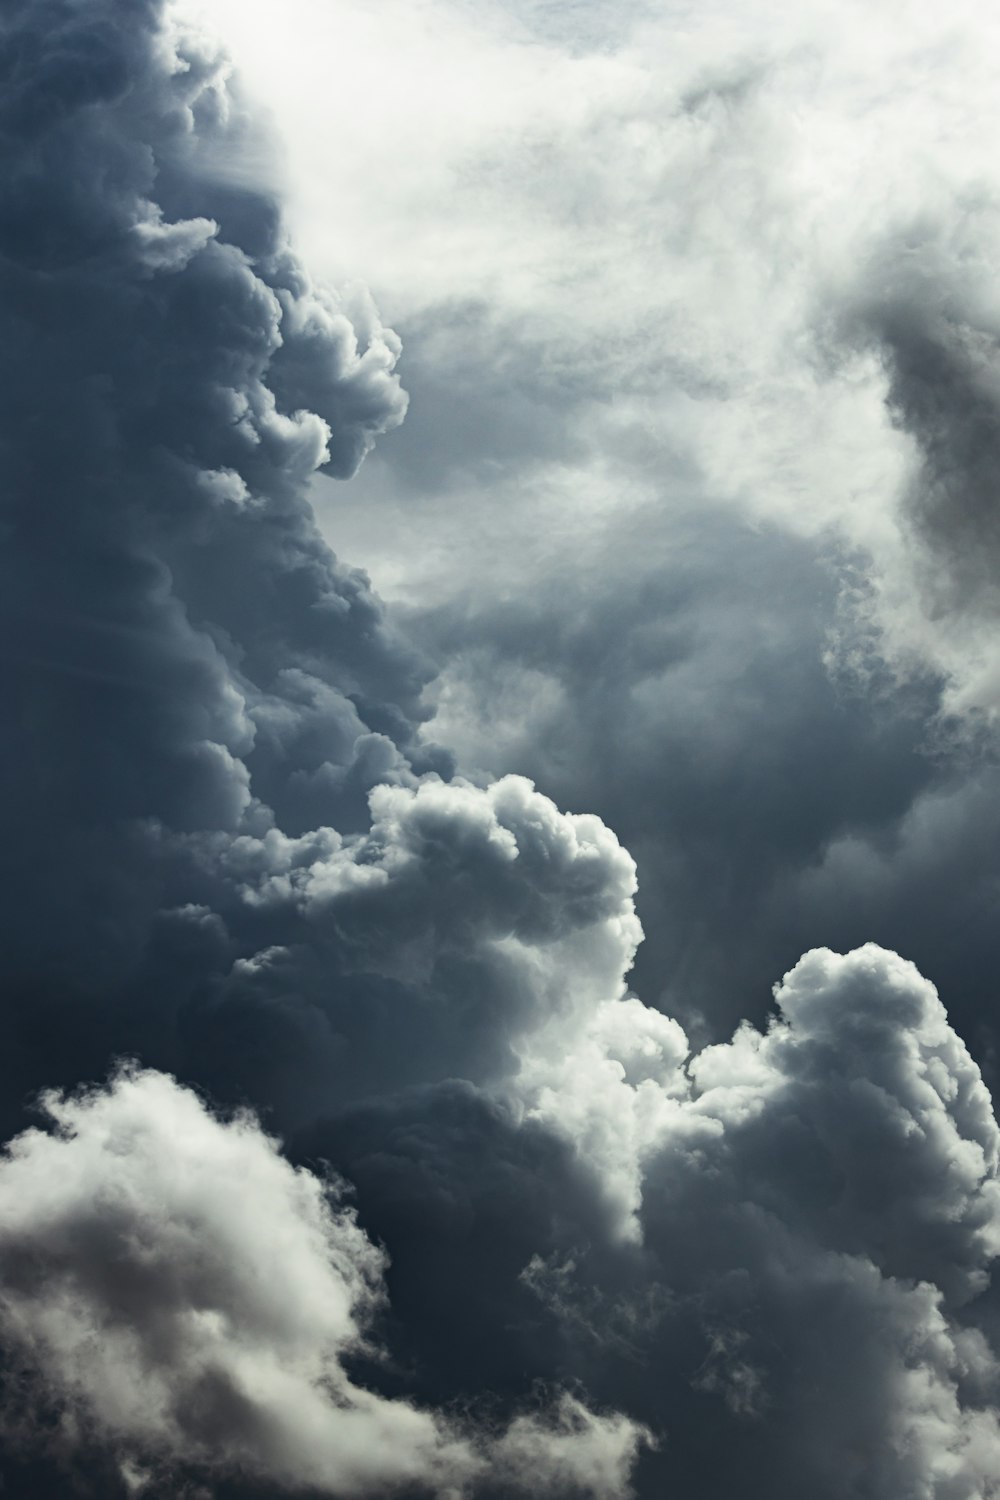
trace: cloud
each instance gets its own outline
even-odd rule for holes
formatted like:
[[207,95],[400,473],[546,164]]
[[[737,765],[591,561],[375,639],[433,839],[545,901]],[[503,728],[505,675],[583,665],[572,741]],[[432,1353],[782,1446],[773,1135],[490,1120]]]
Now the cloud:
[[593,816],[562,814],[524,778],[508,777],[482,789],[457,778],[449,784],[429,773],[417,786],[381,786],[372,790],[370,830],[346,837],[326,827],[292,839],[273,827],[262,834],[159,835],[156,846],[176,862],[184,888],[198,887],[234,942],[221,948],[183,1015],[184,1063],[228,1097],[242,1089],[271,1102],[287,1125],[300,1125],[322,1109],[332,1087],[347,1102],[457,1077],[484,1085],[516,1074],[526,1051],[542,1044],[546,1029],[619,992],[641,934],[633,909],[634,865],[609,829]]
[[[487,568],[517,589],[518,567],[547,541],[549,570],[560,566],[553,539],[612,509],[622,522],[634,492],[669,511],[693,490],[706,509],[735,502],[753,522],[774,522],[829,552],[832,535],[848,555],[836,654],[856,666],[934,682],[962,734],[996,707],[989,491],[997,192],[980,122],[992,116],[997,29],[972,5],[936,15],[917,2],[900,6],[897,26],[852,6],[799,6],[792,28],[768,3],[735,14],[725,5],[653,15],[643,4],[626,6],[611,37],[600,6],[572,15],[577,55],[530,8],[433,6],[435,46],[424,67],[402,77],[393,109],[419,115],[427,76],[438,81],[422,130],[404,132],[390,115],[366,138],[371,173],[394,185],[380,211],[405,215],[406,230],[364,216],[354,161],[337,170],[364,260],[403,321],[411,361],[414,419],[362,482],[376,514],[329,518],[400,596],[423,603]],[[320,263],[343,264],[316,195],[314,118],[324,106],[307,68],[269,55],[257,83],[279,102],[293,140],[295,218]],[[418,488],[430,534],[415,561],[387,528]],[[379,52],[364,20],[350,8],[342,43],[360,76]],[[252,69],[259,44],[250,32],[240,40]],[[354,105],[347,94],[329,108],[336,122]],[[303,25],[324,24],[302,0]],[[481,84],[474,104],[465,93],[471,75]],[[461,504],[464,546],[452,522]],[[286,65],[299,98],[288,99]]]
[[366,1238],[335,1186],[287,1163],[248,1113],[220,1121],[190,1092],[164,1074],[125,1068],[104,1089],[44,1099],[52,1129],[31,1129],[11,1141],[0,1169],[4,1217],[0,1261],[3,1341],[56,1404],[59,1424],[46,1440],[72,1447],[78,1423],[109,1444],[130,1487],[161,1489],[179,1473],[228,1473],[294,1490],[346,1496],[427,1489],[458,1496],[485,1473],[520,1491],[619,1495],[642,1433],[624,1417],[604,1419],[567,1396],[551,1414],[521,1415],[499,1439],[476,1438],[402,1400],[384,1399],[352,1378],[351,1366],[378,1355],[371,1330],[384,1298],[385,1255]]
[[[379,434],[400,421],[406,404],[393,370],[399,345],[360,292],[347,304],[313,285],[290,249],[270,189],[241,180],[237,164],[253,135],[219,49],[149,5],[73,7],[18,3],[0,26],[3,65],[11,77],[0,116],[6,158],[1,289],[12,316],[5,351],[12,392],[4,417],[3,689],[8,709],[0,754],[11,795],[4,877],[14,941],[6,959],[14,1012],[77,1001],[105,1017],[131,985],[161,910],[170,907],[169,876],[139,831],[143,823],[187,831],[266,826],[287,810],[293,827],[315,826],[315,802],[357,821],[373,782],[413,776],[405,756],[424,713],[418,700],[429,669],[388,624],[364,574],[339,564],[317,532],[303,484],[318,465],[349,474]],[[27,1022],[11,1092],[47,1081]],[[451,764],[431,748],[412,750],[417,771]],[[96,1024],[92,1073],[102,1071],[108,1047]]]
[[[395,372],[400,345],[363,290],[326,291],[291,250],[272,182],[279,173],[225,60],[200,32],[154,4],[21,0],[0,20],[1,293],[8,308],[3,577],[4,903],[0,1317],[11,1411],[3,1459],[7,1489],[258,1493],[622,1496],[704,1492],[971,1500],[997,1486],[997,1125],[979,1066],[897,938],[948,979],[959,1026],[990,1041],[990,774],[926,735],[947,713],[984,711],[989,615],[990,306],[976,261],[990,218],[976,198],[958,242],[941,237],[956,195],[914,190],[930,227],[916,238],[898,167],[961,110],[949,80],[924,124],[912,109],[930,56],[972,61],[966,31],[950,53],[934,17],[900,40],[874,19],[867,51],[816,5],[786,34],[767,5],[743,17],[601,16],[571,57],[553,17],[421,5],[394,29],[346,7],[336,89],[322,47],[312,48],[340,122],[321,136],[323,194],[357,227],[351,174],[366,171],[377,276],[410,267],[390,292],[416,342],[413,421]],[[331,552],[312,512],[321,472],[347,478],[381,438],[381,457],[355,485],[371,516],[339,523],[387,570],[395,605]],[[421,56],[371,129],[386,174],[328,144],[364,138],[381,39]],[[391,185],[413,164],[410,237],[393,232]],[[45,1085],[49,1125],[26,1130],[22,1102]],[[952,184],[975,171],[946,147],[934,159]],[[885,136],[884,157],[855,171],[868,130]],[[886,102],[885,59],[900,69],[895,107]],[[774,997],[766,983],[806,948]]]
[[[848,1495],[868,1483],[873,1494],[980,1495],[996,1482],[998,1366],[977,1313],[991,1323],[985,1293],[1000,1231],[996,1122],[980,1073],[948,1023],[935,991],[911,965],[872,945],[843,956],[821,949],[804,956],[776,990],[778,1013],[764,1032],[747,1026],[683,1064],[672,1035],[651,1080],[629,1075],[620,1039],[601,1053],[587,1038],[572,1045],[561,1078],[538,1105],[614,1185],[629,1157],[640,1166],[642,1248],[623,1246],[617,1272],[585,1252],[558,1277],[533,1274],[540,1296],[552,1298],[584,1369],[602,1368],[664,1441],[645,1484],[723,1487],[739,1474],[748,1493]],[[644,1282],[663,1288],[661,1304],[618,1322],[618,1336],[601,1337],[616,1299],[633,1299]],[[656,1033],[637,1005],[617,1020],[639,1040]]]
[[[327,1151],[350,1168],[363,1210],[397,1248],[394,1294],[412,1355],[436,1396],[467,1399],[485,1370],[506,1401],[520,1388],[515,1371],[526,1362],[553,1383],[570,1371],[659,1437],[635,1471],[639,1495],[742,1482],[748,1494],[796,1495],[807,1485],[836,1500],[870,1482],[872,1494],[976,1495],[996,1482],[1000,1373],[991,1339],[994,1300],[988,1282],[1000,1239],[997,1124],[979,1070],[950,1025],[933,986],[898,956],[870,944],[845,956],[819,949],[805,956],[776,989],[777,1012],[764,1030],[742,1025],[731,1040],[690,1055],[680,1026],[633,998],[600,1002],[533,1043],[500,1111],[473,1088],[438,1088],[345,1112],[306,1132],[298,1149]],[[457,1303],[472,1328],[488,1330],[487,1348],[444,1333],[436,1312]],[[460,1268],[460,1244],[476,1249],[476,1267]]]
[[963,194],[963,228],[953,232],[945,218],[905,225],[905,245],[900,229],[873,250],[848,325],[856,338],[869,340],[881,356],[887,379],[887,407],[914,450],[909,480],[900,496],[902,542],[897,559],[887,558],[866,605],[884,633],[885,647],[910,673],[930,664],[945,678],[943,709],[947,716],[992,722],[996,715],[998,670],[992,640],[997,605],[994,562],[997,542],[993,480],[998,404],[994,367],[998,322],[985,258],[995,235],[997,208],[993,191]]
[[[703,1038],[724,1036],[746,1007],[761,1017],[773,975],[818,942],[850,948],[871,938],[915,957],[948,995],[954,1016],[985,1064],[994,1048],[991,978],[998,956],[986,861],[914,846],[912,831],[948,801],[961,829],[982,816],[993,774],[968,756],[992,756],[995,641],[989,489],[996,171],[982,145],[998,39],[991,21],[964,5],[946,15],[904,4],[895,27],[851,7],[800,6],[794,29],[763,4],[655,17],[638,5],[621,14],[621,34],[573,58],[520,9],[434,7],[439,110],[463,113],[453,155],[430,123],[390,156],[400,132],[379,126],[366,141],[388,180],[433,151],[436,185],[419,204],[389,193],[380,211],[406,214],[406,236],[357,227],[382,295],[400,308],[412,412],[358,479],[359,505],[345,508],[322,479],[315,487],[321,523],[369,563],[395,608],[438,664],[436,733],[458,750],[464,770],[525,773],[560,805],[596,810],[636,858],[645,933],[633,983]],[[319,262],[341,264],[308,182],[295,182],[292,209]],[[322,98],[307,88],[286,119],[300,164],[316,149],[299,129],[299,109],[316,119]],[[457,82],[473,26],[486,123]],[[863,903],[851,882],[822,877],[846,849],[875,900]],[[343,43],[361,70],[375,54],[354,15]],[[339,182],[354,215],[362,203],[346,166]],[[284,104],[283,68],[259,85]],[[514,223],[530,277],[506,246]],[[434,239],[446,219],[453,261]]]
[[352,1383],[344,1361],[362,1351],[381,1293],[384,1259],[315,1177],[289,1167],[249,1116],[221,1123],[191,1094],[160,1073],[122,1071],[107,1090],[45,1100],[55,1133],[34,1129],[13,1140],[0,1172],[5,1209],[2,1261],[4,1336],[67,1405],[66,1434],[74,1417],[106,1435],[123,1462],[140,1472],[146,1463],[249,1472],[285,1487],[320,1487],[329,1494],[364,1493],[460,1470],[469,1461],[429,1418],[403,1403],[384,1401]]

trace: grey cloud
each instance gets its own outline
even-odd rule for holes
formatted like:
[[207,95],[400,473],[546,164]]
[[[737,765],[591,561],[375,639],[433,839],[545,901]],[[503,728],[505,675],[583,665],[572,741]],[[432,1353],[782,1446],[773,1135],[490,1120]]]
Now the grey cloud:
[[[627,1250],[619,1266],[585,1251],[557,1282],[535,1279],[576,1341],[578,1366],[629,1395],[628,1407],[662,1437],[638,1474],[641,1493],[739,1483],[752,1494],[977,1495],[996,1484],[998,1366],[979,1322],[990,1325],[988,1278],[998,1234],[997,1129],[988,1092],[931,987],[911,965],[871,945],[843,957],[820,949],[806,956],[776,990],[778,1013],[764,1032],[748,1027],[691,1059],[691,1093],[679,1092],[647,1142],[641,1220],[644,1243]],[[603,1088],[588,1070],[579,1093],[622,1134],[640,1117],[642,1085]],[[592,1338],[593,1308],[624,1298],[637,1305],[627,1340]],[[636,1290],[648,1283],[663,1289],[659,1307],[643,1307]],[[573,1320],[575,1302],[590,1316]]]
[[[923,751],[932,691],[878,700],[832,679],[823,662],[838,592],[838,556],[817,559],[813,548],[775,530],[751,529],[726,509],[677,516],[667,501],[615,518],[591,544],[563,551],[556,586],[527,587],[504,601],[460,594],[448,603],[411,612],[416,628],[442,661],[441,711],[465,758],[495,774],[519,765],[562,804],[592,807],[614,828],[639,865],[638,909],[646,934],[633,982],[641,995],[717,1035],[731,1027],[750,1003],[764,1007],[775,969],[828,935],[849,947],[873,935],[904,951],[920,932],[909,924],[902,895],[892,911],[861,909],[827,882],[821,900],[809,901],[808,884],[829,847],[841,838],[887,850],[916,798],[953,774]],[[907,889],[906,867],[888,856],[885,879]],[[982,961],[993,952],[993,935],[984,928],[973,935]]]
[[298,1125],[320,1111],[332,1088],[346,1101],[459,1076],[480,1084],[516,1073],[520,1049],[551,1021],[583,1009],[597,992],[617,993],[639,937],[632,905],[635,871],[630,858],[599,819],[562,815],[523,778],[508,777],[485,789],[428,776],[417,787],[380,786],[371,793],[371,827],[365,835],[344,836],[326,827],[294,839],[273,828],[260,835],[187,835],[172,841],[176,857],[236,942],[215,945],[215,974],[202,969],[203,991],[193,997],[183,1017],[183,1056],[225,1094],[252,1083],[251,1097],[283,1102],[281,1120]]
[[997,705],[997,665],[994,644],[998,536],[994,473],[997,450],[998,390],[995,369],[999,321],[989,257],[996,236],[997,206],[990,187],[953,187],[921,211],[895,214],[866,241],[851,273],[821,284],[816,297],[820,355],[836,368],[862,350],[875,357],[880,367],[886,413],[902,438],[905,463],[896,490],[880,498],[892,523],[891,537],[870,543],[866,583],[846,613],[847,651],[890,668],[904,681],[930,675],[941,683],[940,719],[947,738],[966,744],[991,731]]
[[[914,688],[911,705],[841,696],[822,665],[837,576],[809,546],[736,524],[731,509],[627,506],[538,584],[534,564],[500,603],[468,596],[410,613],[390,612],[317,531],[307,492],[319,470],[345,477],[403,415],[398,344],[361,293],[341,300],[311,283],[286,240],[275,198],[227,158],[249,149],[254,136],[214,49],[165,22],[159,5],[20,0],[0,20],[0,287],[10,399],[0,422],[4,467],[4,1042],[0,1305],[9,1406],[6,1488],[345,1494],[550,1495],[617,1499],[737,1485],[749,1494],[973,1499],[998,1484],[995,1300],[986,1283],[997,1246],[996,1123],[976,1067],[930,985],[898,957],[871,946],[844,957],[813,951],[786,978],[768,1029],[731,1023],[747,1013],[764,1020],[769,978],[822,936],[912,936],[924,907],[906,916],[934,830],[912,831],[956,767],[920,752],[937,685]],[[466,389],[442,451],[418,421],[410,488],[445,480],[456,488],[518,447],[546,463],[572,450],[548,417],[588,400],[586,378],[551,369],[517,381],[517,349],[485,392]],[[466,776],[429,737],[433,674],[464,754]],[[625,986],[688,1014],[717,1044],[691,1056],[681,1026]],[[247,1112],[217,1115],[190,1086],[230,1106],[248,1104],[290,1139],[283,1153]],[[24,1131],[23,1102],[42,1084],[70,1088],[49,1095],[47,1128]],[[471,383],[484,352],[428,384],[443,405],[450,380]],[[866,868],[877,901],[834,889],[842,872]],[[987,881],[988,861],[960,864],[956,902]],[[356,1208],[324,1190],[325,1161],[356,1190]],[[992,940],[978,936],[966,964],[987,984]],[[939,422],[900,388],[899,409],[928,431]],[[640,931],[633,842],[650,954],[633,970]],[[505,400],[491,449],[483,408]],[[134,1054],[143,1064],[76,1093]]]
[[[896,420],[914,438],[922,463],[906,502],[909,516],[918,533],[926,538],[930,552],[921,585],[927,592],[930,613],[971,608],[995,613],[995,559],[999,542],[994,477],[998,437],[998,390],[995,370],[998,332],[996,312],[976,278],[932,241],[906,247],[892,241],[871,269],[864,290],[863,315],[886,361],[888,379],[887,402]],[[983,204],[979,213],[988,218],[990,206]]]
[[[738,1115],[741,1090],[760,1091],[762,1061],[778,1083],[765,1129],[769,1139],[761,1169],[773,1177],[776,1162],[785,1163],[794,1185],[796,1148],[811,1138],[816,1150],[805,1150],[803,1161],[812,1181],[797,1195],[800,1227],[807,1224],[814,1204],[825,1243],[838,1250],[871,1255],[884,1273],[900,1279],[932,1281],[959,1301],[986,1288],[985,1270],[996,1251],[998,1200],[995,1181],[1000,1141],[989,1094],[964,1044],[953,1031],[935,991],[911,965],[870,944],[844,959],[819,949],[802,959],[775,992],[782,1020],[763,1039],[743,1031],[729,1048],[707,1048],[691,1066],[702,1108],[711,1110],[715,1090]],[[778,1145],[783,1120],[805,1134],[785,1150]],[[744,1152],[757,1127],[751,1111],[741,1130]]]
[[429,498],[446,491],[460,495],[471,478],[494,480],[508,473],[523,476],[525,465],[545,461],[571,461],[578,440],[567,431],[566,417],[582,403],[606,401],[610,383],[595,391],[593,370],[578,368],[565,350],[551,350],[526,320],[506,324],[491,305],[474,301],[455,305],[436,305],[431,313],[411,318],[406,326],[408,387],[415,393],[404,427],[381,451],[399,485]]
[[[427,665],[390,625],[364,574],[339,564],[316,532],[304,486],[318,466],[346,475],[406,407],[392,371],[399,345],[360,295],[349,310],[313,287],[287,247],[273,202],[212,169],[227,147],[240,150],[247,128],[212,49],[167,27],[157,6],[100,9],[21,4],[2,25],[8,68],[29,70],[24,102],[11,90],[4,119],[13,181],[5,201],[3,287],[13,334],[5,349],[14,392],[2,439],[10,457],[5,564],[9,912],[5,1113],[13,1126],[31,1087],[97,1076],[125,1050],[298,1124],[340,1106],[461,1075],[506,1078],[518,1067],[513,1045],[565,1006],[561,971],[616,988],[634,937],[631,862],[596,818],[566,819],[524,781],[449,787],[450,757],[418,738]],[[216,1476],[222,1492],[265,1484],[348,1493],[389,1486],[621,1495],[642,1433],[625,1415],[596,1416],[579,1394],[554,1395],[530,1414],[524,1380],[502,1431],[459,1436],[405,1402],[352,1382],[338,1359],[363,1357],[361,1285],[382,1259],[348,1219],[282,1208],[282,1192],[319,1193],[244,1122],[224,1126],[160,1073],[123,1074],[107,1091],[51,1103],[63,1133],[18,1135],[6,1171],[22,1210],[6,1249],[8,1373],[29,1382],[37,1463],[65,1461],[84,1489],[117,1453],[120,1483],[171,1487]],[[281,1323],[303,1309],[274,1265],[324,1307],[313,1330]],[[214,1175],[228,1176],[245,1209],[233,1218]],[[46,1445],[45,1420],[56,1420],[61,1441]],[[319,1326],[341,1306],[340,1333]],[[368,1382],[393,1383],[373,1364]]]
[[[163,27],[157,6],[19,4],[5,14],[0,37],[10,82],[4,99],[3,294],[8,311],[4,587],[5,774],[10,792],[11,837],[4,844],[12,933],[9,969],[48,993],[131,984],[168,881],[135,834],[136,820],[156,819],[176,829],[237,827],[259,804],[251,779],[281,812],[283,792],[309,807],[308,778],[331,766],[331,806],[362,797],[385,768],[371,748],[380,735],[403,747],[414,737],[426,667],[391,631],[364,575],[336,562],[316,531],[301,485],[318,463],[347,474],[379,432],[398,422],[406,405],[392,371],[399,344],[358,297],[353,325],[331,295],[314,290],[289,250],[271,197],[218,179],[211,160],[241,150],[245,129],[239,100],[226,97],[221,59],[212,48]],[[309,412],[300,404],[304,382],[315,397]]]
[[558,1319],[545,1309],[524,1275],[532,1260],[570,1260],[575,1243],[601,1243],[605,1218],[595,1198],[586,1165],[577,1160],[571,1143],[558,1138],[543,1122],[527,1120],[513,1102],[465,1082],[451,1081],[342,1109],[298,1133],[289,1144],[295,1160],[330,1160],[356,1186],[359,1218],[374,1239],[394,1246],[387,1281],[391,1297],[392,1347],[403,1368],[412,1371],[421,1391],[435,1404],[476,1402],[486,1389],[499,1411],[514,1412],[523,1398],[525,1373],[549,1386],[578,1378]]

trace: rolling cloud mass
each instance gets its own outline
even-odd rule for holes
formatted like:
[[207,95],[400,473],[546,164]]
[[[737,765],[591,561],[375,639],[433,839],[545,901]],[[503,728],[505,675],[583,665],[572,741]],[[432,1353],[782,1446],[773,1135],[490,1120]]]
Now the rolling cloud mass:
[[984,1500],[1000,1494],[1000,1194],[997,791],[1000,392],[993,24],[961,4],[945,19],[917,4],[665,7],[494,3],[171,5],[161,0],[7,0],[0,17],[0,451],[0,761],[4,772],[0,1219],[0,1486],[5,1496],[622,1500],[745,1494],[752,1500]]

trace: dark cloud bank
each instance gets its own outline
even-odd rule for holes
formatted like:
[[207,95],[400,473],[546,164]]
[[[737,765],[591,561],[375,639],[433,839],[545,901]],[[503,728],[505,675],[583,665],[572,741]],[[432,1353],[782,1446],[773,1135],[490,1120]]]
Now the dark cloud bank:
[[[348,307],[313,284],[286,244],[275,202],[241,171],[253,130],[214,50],[174,31],[151,0],[9,0],[0,20],[3,533],[4,1017],[0,1239],[4,1492],[15,1495],[643,1496],[678,1495],[974,1500],[1000,1489],[1000,1376],[989,1268],[1000,1246],[999,1132],[979,1069],[919,970],[883,947],[811,951],[784,977],[770,1022],[736,1029],[738,957],[721,958],[692,1003],[723,1037],[691,1057],[681,1025],[624,989],[639,940],[633,860],[596,814],[568,815],[519,775],[473,785],[430,740],[424,696],[432,669],[387,617],[364,575],[338,562],[318,535],[305,489],[317,467],[346,477],[406,409],[393,369],[399,345],[361,298]],[[827,838],[811,911],[858,866],[878,900],[878,874],[848,836],[887,820],[897,839],[916,793],[948,800],[906,731],[837,718],[819,665],[792,681],[770,746],[759,744],[741,836],[724,841],[704,765],[691,769],[680,731],[663,737],[663,777],[680,807],[649,867],[700,828],[699,891],[727,848],[729,911],[755,886],[776,901],[782,867]],[[617,619],[594,613],[560,636],[565,673],[583,678],[610,724],[630,708],[615,692],[662,649],[636,623],[665,613],[651,578]],[[915,523],[933,532],[952,481],[934,432],[955,427],[946,404],[927,397],[923,343],[895,334],[894,401],[924,427],[939,486]],[[655,834],[613,786],[620,739],[592,729],[563,789],[651,848]],[[808,719],[827,744],[836,804],[795,780],[786,750]],[[989,802],[984,780],[910,832],[918,897],[921,849]],[[704,564],[695,581],[720,641],[756,609],[752,570],[725,609]],[[467,620],[466,651],[509,637],[559,632],[540,608],[537,620]],[[650,713],[616,767],[641,783],[661,722]],[[654,998],[670,990],[654,969],[672,949],[659,935],[637,987]],[[758,702],[752,677],[733,698],[738,726]],[[786,568],[779,544],[763,541],[763,577]],[[959,424],[956,463],[977,440],[975,415]],[[786,596],[786,631],[808,611]],[[979,472],[969,512],[988,502]]]

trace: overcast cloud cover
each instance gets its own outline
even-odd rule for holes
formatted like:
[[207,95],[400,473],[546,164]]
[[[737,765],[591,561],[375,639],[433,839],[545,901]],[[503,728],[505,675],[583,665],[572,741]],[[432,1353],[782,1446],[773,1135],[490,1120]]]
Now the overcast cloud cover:
[[4,778],[0,1214],[0,1478],[5,1495],[261,1500],[265,1497],[612,1500],[740,1494],[770,1500],[981,1500],[1000,1494],[1000,1136],[990,1092],[998,1080],[1000,610],[998,25],[976,4],[672,5],[398,0],[9,0],[0,14],[1,756]]

